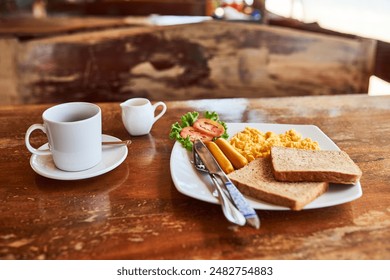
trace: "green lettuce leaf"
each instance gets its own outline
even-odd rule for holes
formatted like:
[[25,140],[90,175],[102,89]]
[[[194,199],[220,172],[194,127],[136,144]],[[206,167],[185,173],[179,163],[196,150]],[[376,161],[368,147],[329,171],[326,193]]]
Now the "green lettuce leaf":
[[[190,126],[192,126],[194,122],[198,119],[199,115],[199,113],[195,111],[193,112],[189,112],[184,115],[180,118],[180,122],[175,122],[177,123],[172,124],[170,133],[169,134],[169,138],[173,140],[175,140],[182,144],[183,147],[190,151],[191,151],[193,145],[189,138],[189,137],[184,138],[180,136],[180,133],[183,128]],[[221,137],[225,139],[228,139],[229,135],[227,133],[227,127],[225,123],[219,120],[219,115],[215,112],[211,112],[207,111],[204,113],[204,117],[218,122],[224,127],[225,131],[223,135]]]

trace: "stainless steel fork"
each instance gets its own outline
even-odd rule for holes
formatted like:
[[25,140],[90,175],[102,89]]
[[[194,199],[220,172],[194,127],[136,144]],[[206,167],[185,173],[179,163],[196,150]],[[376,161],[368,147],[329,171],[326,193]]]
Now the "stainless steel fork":
[[220,202],[223,212],[227,220],[233,223],[241,226],[245,225],[246,221],[245,217],[243,215],[236,207],[222,188],[214,174],[210,174],[199,157],[193,148],[193,161],[195,168],[199,171],[204,172],[208,174],[212,180],[216,190],[218,194],[218,198]]

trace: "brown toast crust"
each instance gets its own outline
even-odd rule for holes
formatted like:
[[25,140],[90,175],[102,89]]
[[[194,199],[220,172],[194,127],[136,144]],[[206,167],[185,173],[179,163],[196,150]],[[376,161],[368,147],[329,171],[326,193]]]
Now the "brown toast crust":
[[300,182],[296,183],[276,181],[272,173],[270,158],[258,158],[250,163],[246,166],[229,174],[228,176],[241,192],[249,196],[272,204],[289,207],[293,210],[301,210],[306,205],[324,193],[328,190],[328,183],[324,182]]

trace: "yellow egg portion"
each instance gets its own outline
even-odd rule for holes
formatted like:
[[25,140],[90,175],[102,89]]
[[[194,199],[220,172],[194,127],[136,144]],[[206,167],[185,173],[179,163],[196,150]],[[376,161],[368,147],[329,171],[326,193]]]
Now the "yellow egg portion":
[[268,157],[270,154],[270,150],[272,146],[280,146],[301,149],[316,150],[320,150],[319,143],[309,138],[302,138],[301,134],[296,131],[292,129],[281,134],[277,134],[273,132],[269,131],[264,133],[257,129],[256,128],[246,127],[243,131],[239,132],[230,139],[230,144],[241,154],[250,162],[256,158],[263,157]]

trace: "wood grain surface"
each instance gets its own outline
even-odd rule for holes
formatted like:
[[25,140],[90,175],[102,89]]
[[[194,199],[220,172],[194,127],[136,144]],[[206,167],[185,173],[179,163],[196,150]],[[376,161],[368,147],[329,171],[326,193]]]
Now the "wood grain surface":
[[10,37],[16,37],[22,40],[62,35],[85,31],[94,31],[101,30],[106,28],[127,27],[131,25],[138,25],[133,20],[131,24],[124,17],[77,17],[61,16],[41,18],[27,17],[18,17],[0,17],[0,36],[5,38]]
[[[390,259],[390,196],[389,191],[390,171],[390,96],[370,97],[366,95],[339,95],[332,96],[249,99],[234,99],[167,102],[168,111],[155,125],[148,136],[131,137],[133,142],[129,147],[129,153],[126,159],[120,166],[108,173],[94,178],[76,181],[61,181],[44,178],[33,171],[29,163],[30,155],[24,144],[25,131],[32,123],[41,123],[41,113],[50,105],[0,106],[0,259]],[[240,227],[229,224],[224,218],[220,206],[193,199],[178,192],[172,181],[170,171],[170,156],[174,142],[168,138],[171,124],[179,120],[181,115],[192,110],[202,111],[209,110],[217,111],[222,119],[228,122],[257,122],[317,125],[324,132],[359,165],[363,172],[361,180],[363,196],[355,201],[327,208],[298,211],[257,211],[262,221],[262,226],[259,230],[249,227]],[[121,121],[119,103],[100,103],[103,114],[103,132],[123,139],[130,138]],[[38,132],[33,135],[33,144],[38,146],[46,142],[45,137]]]
[[[107,24],[107,28],[83,32],[81,23],[76,21],[72,27],[79,31],[68,34],[52,32],[49,37],[34,38],[27,40],[18,40],[12,36],[0,41],[0,45],[4,51],[0,56],[5,62],[3,71],[0,64],[0,87],[9,97],[9,103],[49,103],[79,100],[87,100],[97,102],[118,101],[137,96],[143,96],[151,99],[180,100],[210,98],[264,97],[343,94],[367,92],[369,79],[374,69],[376,41],[362,38],[345,38],[302,31],[286,28],[247,23],[216,21],[173,26],[109,27],[112,23],[103,21],[101,25]],[[67,27],[58,22],[59,30]]]

